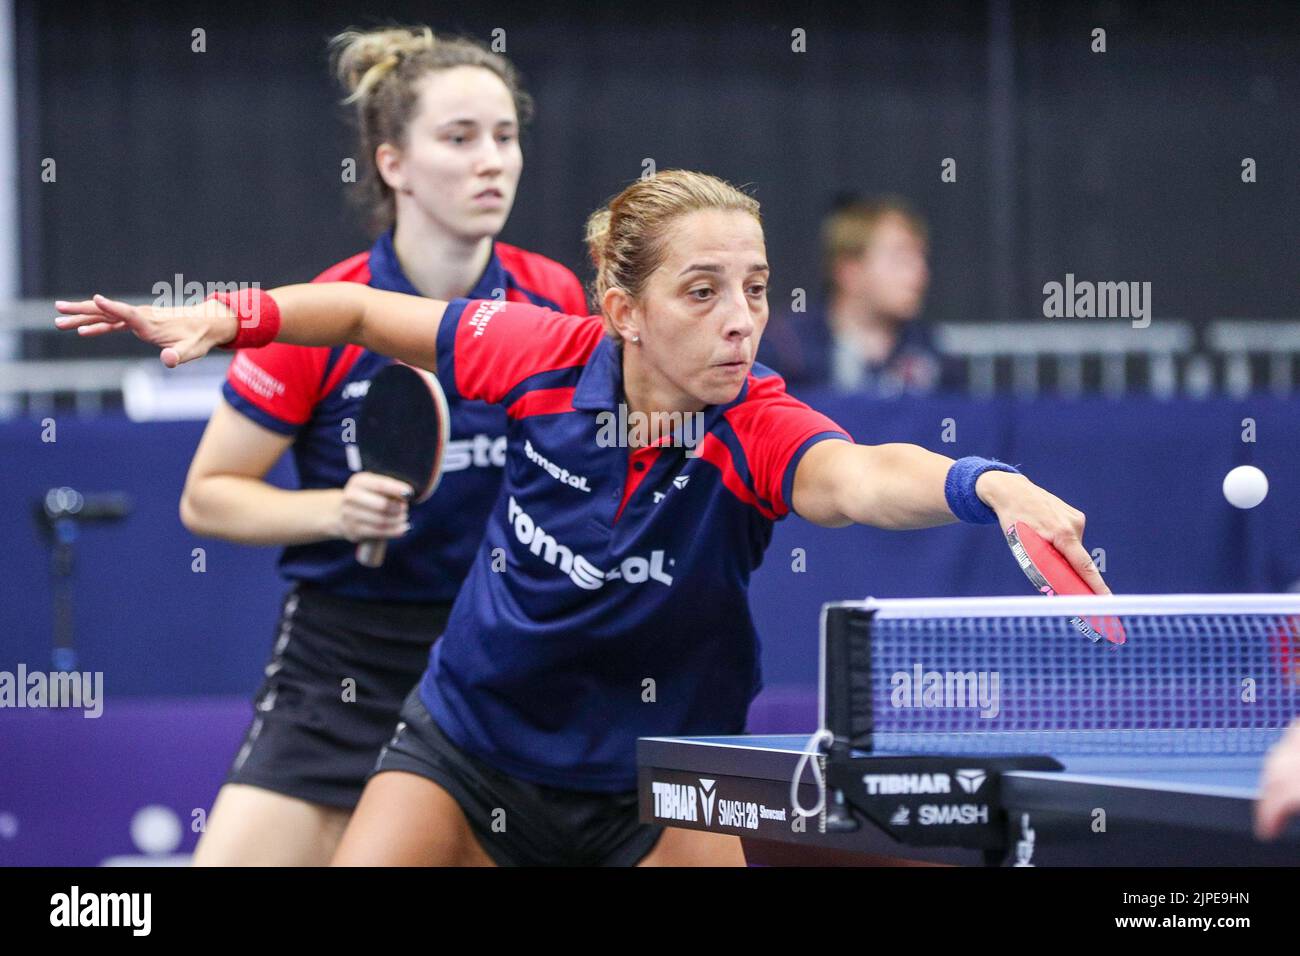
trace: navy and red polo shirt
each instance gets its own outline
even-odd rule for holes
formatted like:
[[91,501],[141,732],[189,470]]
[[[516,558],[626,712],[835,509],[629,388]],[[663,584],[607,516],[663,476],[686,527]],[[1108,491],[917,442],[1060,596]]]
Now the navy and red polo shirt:
[[[482,536],[484,524],[500,486],[505,453],[506,413],[495,405],[448,394],[451,427],[442,480],[434,496],[410,510],[411,532],[390,542],[383,569],[368,569],[354,561],[354,545],[340,539],[285,547],[278,566],[288,579],[318,584],[343,597],[398,602],[451,602],[465,577]],[[302,489],[340,488],[361,465],[347,420],[355,421],[372,376],[393,360],[356,346],[330,348],[274,343],[260,349],[239,351],[229,369],[223,392],[226,402],[258,424],[294,438],[292,451]],[[582,285],[568,269],[550,259],[501,243],[495,243],[491,259],[471,294],[480,298],[531,304],[578,314],[587,313]],[[419,295],[401,270],[389,232],[383,233],[369,251],[348,258],[322,273],[315,281],[354,281],[381,289]]]
[[741,733],[750,701],[760,688],[758,641],[747,601],[747,585],[771,538],[773,522],[789,513],[795,470],[807,449],[826,439],[851,440],[834,422],[789,395],[778,375],[756,364],[733,402],[704,409],[692,423],[702,437],[693,453],[672,441],[633,450],[609,439],[623,399],[621,346],[605,336],[601,321],[522,305],[460,300],[449,305],[438,334],[438,375],[449,397],[497,403],[509,418],[505,478],[477,555],[420,685],[422,699],[440,728],[458,747],[511,775],[553,787],[610,792],[635,788],[635,738],[648,735]]

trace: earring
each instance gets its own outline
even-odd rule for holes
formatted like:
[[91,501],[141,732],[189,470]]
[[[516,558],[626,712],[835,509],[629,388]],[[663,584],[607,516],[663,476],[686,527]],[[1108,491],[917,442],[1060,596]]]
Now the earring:
[[634,343],[639,343],[639,335],[634,334],[631,340]]

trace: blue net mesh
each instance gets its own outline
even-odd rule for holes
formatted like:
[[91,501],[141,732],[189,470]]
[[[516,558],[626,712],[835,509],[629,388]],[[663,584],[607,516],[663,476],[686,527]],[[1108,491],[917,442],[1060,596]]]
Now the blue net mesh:
[[1300,709],[1297,658],[1300,654],[1300,616],[1265,614],[1141,614],[1121,617],[1128,639],[1123,645],[1087,641],[1069,617],[996,617],[876,618],[871,622],[869,645],[870,702],[875,750],[899,752],[1259,754],[1270,746]]

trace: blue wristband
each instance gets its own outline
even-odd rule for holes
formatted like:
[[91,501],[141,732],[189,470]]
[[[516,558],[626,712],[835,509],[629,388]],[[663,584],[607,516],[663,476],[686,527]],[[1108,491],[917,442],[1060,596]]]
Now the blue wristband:
[[950,468],[945,481],[945,496],[952,513],[962,522],[974,524],[991,524],[997,521],[996,513],[978,498],[975,488],[977,480],[983,473],[992,470],[1021,474],[1014,466],[994,460],[972,456],[959,459]]

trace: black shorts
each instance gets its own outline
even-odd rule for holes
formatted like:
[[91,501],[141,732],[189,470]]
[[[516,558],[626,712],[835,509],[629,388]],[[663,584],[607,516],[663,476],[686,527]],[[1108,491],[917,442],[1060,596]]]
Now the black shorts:
[[463,752],[440,731],[415,689],[407,698],[395,735],[382,752],[374,772],[401,771],[413,773],[437,783],[456,800],[485,852],[499,865],[631,866],[645,857],[657,842],[663,828],[639,822],[637,792],[598,793],[552,788],[514,778]]
[[327,806],[354,809],[383,744],[392,736],[404,700],[427,666],[430,647],[445,627],[450,604],[394,604],[342,598],[300,583],[285,596],[273,653],[254,701],[254,719],[232,765],[226,782],[250,785]]

